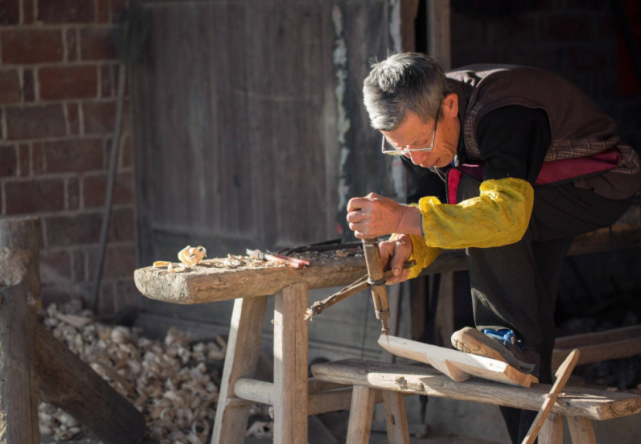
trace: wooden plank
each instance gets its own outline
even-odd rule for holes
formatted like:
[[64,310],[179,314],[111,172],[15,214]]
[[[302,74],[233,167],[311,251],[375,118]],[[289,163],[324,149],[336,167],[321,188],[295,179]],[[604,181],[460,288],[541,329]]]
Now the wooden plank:
[[579,359],[580,353],[578,350],[574,350],[562,364],[557,373],[557,378],[541,408],[523,441],[523,444],[534,444],[535,441],[541,429],[558,398],[561,391],[565,386],[569,378]]
[[438,296],[437,312],[436,317],[437,341],[437,345],[448,348],[453,348],[451,341],[451,337],[454,332],[454,291],[455,287],[454,278],[454,272],[446,272],[441,274]]
[[39,302],[40,288],[39,259],[41,226],[40,219],[30,218],[11,218],[0,221],[0,381],[0,443],[39,443],[38,414],[38,382],[35,365],[36,326],[37,322],[35,310]]
[[244,441],[249,412],[249,402],[231,402],[234,398],[234,386],[239,378],[252,378],[255,373],[259,352],[267,301],[267,296],[255,298],[239,299],[235,301],[231,324],[216,416],[211,444],[242,444]]
[[538,438],[538,444],[563,444],[563,418],[561,415],[550,413],[543,426]]
[[529,388],[536,378],[518,371],[506,363],[488,358],[474,355],[455,350],[448,349],[388,335],[381,335],[378,342],[380,346],[393,354],[420,362],[430,364],[457,382],[463,382],[474,376],[511,385],[518,385]]
[[46,402],[58,406],[75,418],[104,444],[135,444],[140,442],[146,433],[146,425],[144,415],[115,390],[90,367],[58,340],[41,324],[36,325],[35,363],[40,389],[41,399]]
[[[316,364],[312,366],[312,373],[316,379],[351,385],[362,385],[377,389],[388,390],[497,405],[537,411],[541,408],[551,387],[547,384],[537,384],[526,390],[522,388],[474,378],[462,383],[456,382],[432,368],[400,364],[387,364],[374,361],[360,360],[345,360],[330,363]],[[583,388],[566,387],[564,396],[554,405],[552,412],[566,416],[583,416],[591,419],[602,420],[635,414],[641,412],[641,395],[636,395]]]
[[450,0],[427,0],[428,27],[429,31],[428,46],[428,54],[435,59],[445,71],[451,69],[451,49],[450,26]]
[[636,325],[634,326],[621,328],[598,332],[574,335],[557,338],[555,342],[555,349],[567,349],[571,350],[577,348],[605,343],[617,342],[632,339],[641,338],[641,325]]
[[371,431],[371,426],[373,415],[373,409],[376,391],[368,387],[360,386],[355,386],[351,403],[349,424],[348,425],[347,442],[351,444],[368,444]]
[[293,284],[284,288],[275,295],[274,330],[274,426],[274,444],[297,444],[306,441],[308,433],[308,381],[308,325],[303,317],[308,305],[308,286],[305,282]]
[[410,444],[409,430],[404,398],[403,394],[386,390],[382,390],[382,394],[385,407],[385,412],[387,428],[388,442],[391,444]]
[[567,417],[569,429],[573,444],[596,444],[596,440],[591,419],[580,417]]
[[[581,351],[581,356],[577,365],[581,365],[591,363],[614,359],[618,359],[641,355],[641,338],[629,339],[616,342],[599,344],[590,346],[582,346],[577,349]],[[553,355],[552,364],[552,368],[556,369],[571,352],[571,350],[561,350],[555,349]]]
[[[348,285],[360,278],[366,273],[365,259],[352,257],[327,260],[323,263],[312,263],[311,267],[305,269],[277,268],[251,269],[215,269],[206,261],[199,267],[183,273],[171,273],[150,267],[135,270],[134,277],[137,288],[148,298],[179,304],[197,304],[238,298],[271,295],[283,287],[295,282],[306,282],[310,288],[323,288]],[[569,254],[580,254],[601,252],[641,246],[641,225],[617,225],[577,237]],[[445,250],[431,266],[422,271],[422,275],[467,269],[467,259],[464,250]]]

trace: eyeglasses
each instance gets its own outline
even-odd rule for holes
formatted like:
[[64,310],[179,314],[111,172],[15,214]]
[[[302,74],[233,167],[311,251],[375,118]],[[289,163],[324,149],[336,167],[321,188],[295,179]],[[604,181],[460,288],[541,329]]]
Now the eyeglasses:
[[418,152],[422,151],[431,152],[434,147],[435,137],[437,129],[438,121],[438,113],[435,122],[435,126],[430,146],[425,148],[405,148],[401,149],[394,147],[390,142],[389,143],[384,135],[382,138],[382,144],[381,148],[383,154],[391,155],[395,156],[399,156],[403,155],[408,156],[413,152]]

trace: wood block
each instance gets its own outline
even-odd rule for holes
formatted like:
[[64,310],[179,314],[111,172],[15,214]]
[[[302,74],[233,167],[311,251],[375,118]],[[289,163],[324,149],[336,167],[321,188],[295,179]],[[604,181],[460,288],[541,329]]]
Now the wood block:
[[484,357],[472,355],[461,351],[448,349],[392,336],[381,335],[378,341],[379,345],[391,353],[402,357],[429,364],[448,376],[455,381],[460,382],[466,381],[472,376],[512,385],[517,385],[529,388],[533,382],[538,382],[535,377],[523,373],[503,362]]

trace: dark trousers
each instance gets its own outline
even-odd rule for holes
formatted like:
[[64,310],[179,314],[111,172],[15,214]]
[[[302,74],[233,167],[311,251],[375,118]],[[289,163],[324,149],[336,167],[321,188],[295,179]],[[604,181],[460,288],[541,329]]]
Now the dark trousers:
[[[552,383],[551,361],[555,338],[554,309],[563,262],[575,236],[609,226],[618,220],[631,204],[633,198],[622,200],[613,200],[598,195],[592,191],[575,187],[571,182],[563,185],[536,188],[533,212],[527,232],[521,241],[510,245],[493,248],[471,248],[467,249],[474,316],[476,328],[508,328],[514,330],[518,339],[524,341],[526,347],[538,351],[540,361],[535,372],[542,383]],[[509,408],[501,408],[513,443],[522,442],[537,412],[522,411]],[[480,182],[468,176],[463,176],[456,195],[460,201],[478,196]]]

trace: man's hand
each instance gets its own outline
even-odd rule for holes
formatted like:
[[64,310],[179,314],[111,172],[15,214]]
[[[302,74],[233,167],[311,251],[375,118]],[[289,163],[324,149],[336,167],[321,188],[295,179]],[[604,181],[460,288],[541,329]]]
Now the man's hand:
[[355,236],[360,239],[367,238],[374,238],[391,234],[397,232],[399,223],[403,216],[403,206],[391,199],[370,192],[366,197],[358,198],[352,198],[349,202],[347,208],[347,219],[350,229],[355,232]]
[[410,258],[413,248],[411,240],[409,235],[398,235],[395,239],[379,243],[379,248],[381,255],[381,260],[383,265],[383,269],[391,268],[393,271],[393,276],[386,280],[387,285],[403,282],[408,278],[411,270],[403,268],[404,263]]

